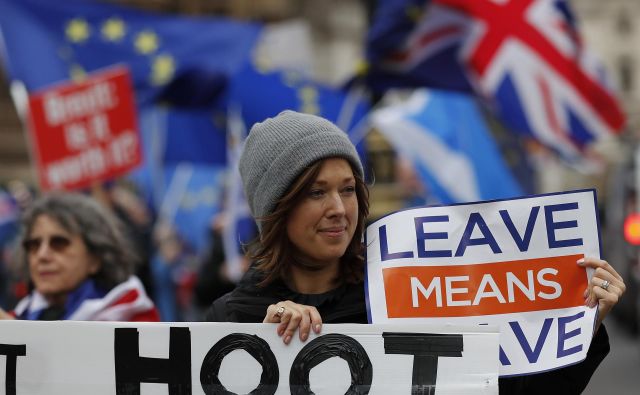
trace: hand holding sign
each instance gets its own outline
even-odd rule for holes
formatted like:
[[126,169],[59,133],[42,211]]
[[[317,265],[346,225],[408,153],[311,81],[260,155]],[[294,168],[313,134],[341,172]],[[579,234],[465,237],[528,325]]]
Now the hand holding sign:
[[495,324],[501,327],[501,376],[528,374],[551,370],[578,363],[586,359],[594,330],[624,292],[624,282],[608,263],[596,258],[601,255],[597,216],[595,190],[583,190],[498,201],[470,203],[460,205],[416,208],[397,212],[372,223],[367,229],[367,265],[368,307],[373,324],[395,320],[460,324]]
[[277,330],[278,336],[282,337],[284,343],[289,344],[296,330],[299,329],[299,336],[301,341],[306,341],[312,327],[316,335],[320,333],[322,319],[318,311],[315,307],[306,305],[298,304],[291,301],[284,301],[269,306],[265,317],[263,323],[279,323]]
[[605,317],[626,291],[626,287],[622,278],[612,266],[606,261],[595,258],[588,257],[578,260],[579,265],[596,269],[585,293],[585,306],[594,307],[598,304],[598,317],[596,325],[596,331]]

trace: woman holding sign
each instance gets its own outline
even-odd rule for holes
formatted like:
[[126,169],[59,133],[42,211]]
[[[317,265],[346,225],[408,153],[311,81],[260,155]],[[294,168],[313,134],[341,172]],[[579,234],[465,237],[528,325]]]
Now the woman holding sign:
[[133,275],[135,257],[114,216],[90,197],[78,194],[56,193],[41,198],[32,204],[22,219],[22,253],[20,259],[29,272],[29,277],[33,290],[27,297],[20,301],[12,315],[0,310],[0,319],[49,320],[124,321],[159,321],[159,316],[153,303],[147,296],[141,282]]
[[[368,209],[368,190],[363,178],[363,168],[356,151],[346,134],[326,120],[315,116],[287,111],[254,126],[246,142],[239,165],[246,196],[260,233],[250,253],[254,263],[235,290],[214,302],[207,316],[208,321],[255,322],[278,323],[277,332],[287,345],[296,333],[302,341],[306,341],[311,330],[320,334],[322,323],[367,323],[364,289],[364,247],[362,241]],[[547,373],[499,380],[502,393],[537,393],[554,389],[561,393],[579,393],[584,389],[595,369],[608,352],[609,346],[606,331],[602,326],[594,337],[587,359],[579,364]],[[596,268],[592,282],[585,294],[585,303],[600,307],[598,325],[625,290],[624,282],[611,266],[602,260],[588,258],[577,264]]]

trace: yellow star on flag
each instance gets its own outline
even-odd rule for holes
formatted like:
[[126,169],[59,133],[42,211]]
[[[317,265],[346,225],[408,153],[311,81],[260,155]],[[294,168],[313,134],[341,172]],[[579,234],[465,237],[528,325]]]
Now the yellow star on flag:
[[67,37],[71,42],[76,43],[80,43],[85,41],[89,38],[90,32],[90,28],[88,24],[85,19],[79,18],[73,18],[67,25],[65,31]]
[[272,70],[272,63],[268,57],[266,56],[256,56],[254,62],[254,64],[259,73],[265,74]]
[[165,84],[171,80],[175,72],[175,62],[173,57],[169,55],[161,55],[154,58],[151,67],[151,83],[154,85],[161,85]]
[[159,38],[153,31],[146,30],[137,34],[134,44],[137,51],[141,54],[146,55],[150,54],[154,52],[158,49],[159,45]]
[[115,18],[110,18],[103,23],[101,31],[103,38],[108,41],[116,42],[121,40],[124,36],[126,31],[126,27],[122,19],[113,17]]
[[291,70],[292,71],[285,71],[282,75],[282,82],[286,85],[292,88],[297,88],[295,87],[299,86],[302,81],[302,76],[300,72]]
[[316,88],[310,85],[307,85],[298,90],[298,96],[301,101],[301,111],[310,114],[319,115],[320,109],[317,102],[318,96],[318,92]]
[[298,91],[298,95],[300,99],[304,102],[307,102],[316,101],[318,97],[318,92],[316,88],[312,86],[308,85],[302,88]]
[[81,81],[85,79],[87,74],[86,72],[81,65],[77,64],[72,64],[69,71],[71,79],[77,82]]

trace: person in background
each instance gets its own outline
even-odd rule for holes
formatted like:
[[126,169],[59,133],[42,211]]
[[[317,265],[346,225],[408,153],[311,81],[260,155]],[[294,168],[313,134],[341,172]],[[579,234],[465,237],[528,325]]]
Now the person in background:
[[[159,311],[161,319],[166,322],[173,322],[189,320],[190,316],[195,314],[190,314],[191,294],[192,283],[195,283],[195,267],[196,260],[195,255],[190,249],[187,244],[180,236],[174,226],[165,221],[158,221],[154,230],[154,236],[155,252],[151,260],[151,271],[154,288],[154,300]],[[185,287],[189,292],[184,293]]]
[[154,223],[152,214],[146,203],[139,196],[132,185],[123,179],[93,184],[87,192],[96,200],[111,211],[123,225],[124,237],[130,240],[130,244],[134,248],[139,259],[134,273],[142,282],[149,295],[155,294],[155,286],[153,282],[150,264],[154,250],[152,238]]
[[[235,290],[216,300],[207,314],[207,321],[257,322],[277,323],[276,331],[286,345],[297,333],[301,341],[306,341],[311,330],[319,334],[323,323],[367,323],[364,289],[364,255],[363,234],[368,213],[368,190],[363,178],[363,169],[356,151],[346,134],[327,120],[315,116],[287,111],[254,125],[246,141],[239,165],[246,196],[260,233],[250,252],[253,264]],[[538,394],[548,392],[577,395],[585,388],[594,371],[610,350],[608,337],[602,321],[624,292],[626,284],[608,262],[593,258],[587,258],[575,264],[595,269],[595,273],[585,293],[585,303],[592,307],[599,305],[596,331],[586,359],[580,363],[553,371],[527,376],[500,379],[500,394]]]
[[[224,243],[223,234],[230,223],[228,212],[222,211],[213,218],[211,225],[209,247],[201,263],[194,290],[195,302],[200,310],[205,310],[219,297],[231,291],[235,288],[237,280],[232,279],[227,254]],[[238,263],[243,274],[249,268],[249,262],[245,249],[247,243],[255,237],[257,231],[253,219],[249,217],[244,217],[237,222],[235,235],[238,241],[236,246]]]
[[9,253],[16,237],[18,232],[19,209],[15,200],[4,188],[0,186],[0,308],[12,305],[12,296],[9,290],[12,285],[10,281],[11,275],[11,271],[9,265]]
[[44,320],[127,321],[159,321],[159,315],[153,303],[146,293],[139,279],[133,275],[137,258],[127,239],[123,235],[120,222],[104,207],[88,196],[71,193],[54,193],[42,197],[32,203],[22,217],[20,238],[22,250],[17,256],[21,265],[28,271],[29,281],[32,289],[28,296],[22,299],[11,314],[0,309],[0,319]]

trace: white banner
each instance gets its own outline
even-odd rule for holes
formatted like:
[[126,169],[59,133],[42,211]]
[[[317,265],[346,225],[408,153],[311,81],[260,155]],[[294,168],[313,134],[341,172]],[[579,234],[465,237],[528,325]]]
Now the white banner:
[[585,307],[583,294],[592,271],[577,265],[576,261],[585,256],[600,257],[599,231],[594,189],[506,200],[404,210],[382,218],[369,226],[366,233],[367,257],[367,299],[370,322],[377,323],[397,322],[464,325],[487,324],[500,326],[500,376],[507,376],[546,371],[582,361],[586,356],[593,333],[597,309]]
[[0,321],[0,394],[12,395],[127,394],[215,394],[230,393],[283,394],[342,394],[407,394],[416,392],[434,394],[498,394],[498,333],[496,327],[465,327],[414,325],[358,325],[354,324],[324,325],[320,335],[313,335],[304,343],[295,338],[286,346],[276,334],[276,324],[183,323],[139,324],[135,323]]

